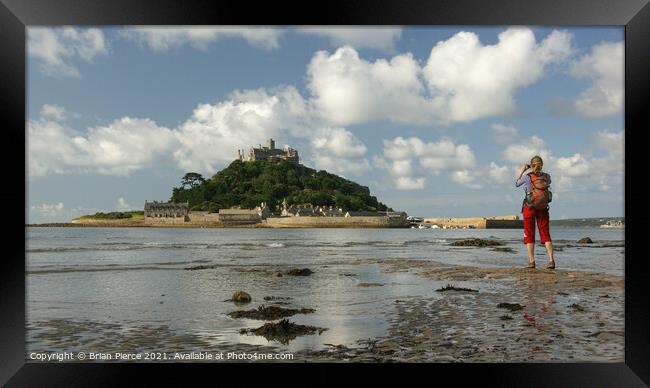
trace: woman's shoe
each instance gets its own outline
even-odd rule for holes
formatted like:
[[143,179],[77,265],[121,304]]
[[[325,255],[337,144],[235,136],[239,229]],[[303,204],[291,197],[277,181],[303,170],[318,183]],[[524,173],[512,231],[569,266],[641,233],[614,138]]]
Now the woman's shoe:
[[549,262],[546,267],[548,269],[555,269],[555,262],[553,261],[551,262]]

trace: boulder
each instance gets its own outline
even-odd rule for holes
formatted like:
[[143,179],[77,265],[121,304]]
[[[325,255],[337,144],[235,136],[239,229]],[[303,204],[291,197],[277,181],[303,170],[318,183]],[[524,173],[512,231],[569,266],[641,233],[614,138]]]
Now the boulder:
[[287,275],[296,276],[308,276],[312,274],[314,272],[307,268],[303,268],[301,269],[292,269],[287,272]]
[[479,247],[494,246],[498,246],[503,245],[503,244],[497,241],[480,239],[477,238],[473,239],[456,241],[450,244],[452,246],[472,246]]
[[250,294],[247,293],[243,291],[238,291],[233,294],[231,301],[239,303],[247,303],[251,302],[252,298],[251,298]]

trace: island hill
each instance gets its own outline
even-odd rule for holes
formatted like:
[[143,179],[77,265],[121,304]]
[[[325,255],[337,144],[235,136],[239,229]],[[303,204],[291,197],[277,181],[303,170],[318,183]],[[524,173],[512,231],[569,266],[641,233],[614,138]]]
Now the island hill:
[[419,225],[423,227],[522,228],[522,221],[516,216],[465,218],[426,219],[410,217],[404,212],[394,211],[370,195],[369,188],[323,170],[318,171],[301,164],[297,150],[289,147],[276,149],[274,139],[268,139],[266,146],[250,147],[246,156],[242,150],[238,150],[236,159],[225,168],[208,179],[195,172],[189,172],[182,178],[180,186],[173,188],[170,201],[145,201],[144,211],[104,213],[81,217],[71,222],[75,225],[86,226],[253,227],[411,227]]
[[198,173],[190,172],[182,178],[180,186],[172,189],[172,195],[169,201],[145,201],[143,213],[133,212],[122,213],[121,218],[110,221],[102,217],[84,216],[72,222],[76,224],[106,226],[111,223],[126,226],[159,226],[218,227],[222,226],[263,227],[410,227],[406,212],[395,212],[372,195],[367,187],[323,170],[318,171],[300,163],[298,151],[292,148],[276,149],[274,139],[269,139],[265,145],[258,148],[250,147],[247,156],[242,150],[238,150],[236,159],[223,169],[207,179]]

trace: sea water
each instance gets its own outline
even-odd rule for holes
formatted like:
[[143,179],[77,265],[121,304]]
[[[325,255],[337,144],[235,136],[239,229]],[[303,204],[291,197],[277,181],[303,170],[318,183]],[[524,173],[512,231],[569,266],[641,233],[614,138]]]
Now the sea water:
[[[385,334],[388,326],[384,312],[398,298],[436,297],[434,282],[409,273],[385,274],[374,264],[357,264],[356,259],[404,259],[431,260],[447,264],[483,267],[521,267],[527,265],[526,248],[522,241],[522,230],[494,229],[265,229],[107,228],[38,228],[26,228],[26,295],[28,351],[83,350],[90,346],[96,351],[114,351],[116,344],[123,348],[136,343],[118,341],[137,334],[141,351],[180,347],[186,350],[242,344],[268,346],[283,350],[320,349],[326,344],[348,344]],[[622,276],[624,272],[624,229],[551,228],[551,235],[558,250],[555,254],[558,269],[597,272]],[[329,329],[320,334],[299,337],[286,345],[257,336],[239,334],[240,329],[260,327],[263,321],[229,318],[226,313],[271,303],[263,300],[265,296],[286,298],[286,308],[314,308],[316,313],[292,316],[290,321]],[[497,252],[489,248],[455,247],[450,243],[467,238],[496,239],[515,253]],[[250,293],[254,300],[243,308],[227,301],[238,289]],[[310,268],[314,273],[309,276],[287,276],[286,271],[293,268]],[[536,249],[538,267],[545,266],[547,259],[544,247],[538,243]],[[362,282],[385,284],[381,287],[357,287]],[[589,236],[594,244],[578,244],[577,239]],[[275,271],[286,273],[283,277],[270,276]],[[149,350],[141,344],[150,343]]]

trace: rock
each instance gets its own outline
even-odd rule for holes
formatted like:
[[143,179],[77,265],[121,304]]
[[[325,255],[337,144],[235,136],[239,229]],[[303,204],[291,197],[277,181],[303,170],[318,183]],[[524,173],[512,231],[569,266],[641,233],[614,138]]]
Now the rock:
[[312,309],[303,308],[299,310],[295,309],[287,309],[276,306],[271,306],[267,307],[262,305],[256,309],[245,311],[237,311],[226,314],[233,318],[244,318],[262,320],[274,320],[291,316],[297,314],[307,314],[312,313],[316,310]]
[[498,248],[494,248],[493,251],[499,252],[512,253],[517,253],[512,249],[514,248],[508,247],[496,247]]
[[283,276],[281,272],[273,272],[272,275],[274,277],[281,277]]
[[294,276],[308,276],[312,274],[314,272],[307,268],[302,268],[304,269],[292,269],[287,272],[287,275]]
[[583,244],[590,244],[594,242],[588,237],[585,237],[579,240],[578,239],[578,243]]
[[503,308],[507,309],[511,311],[517,311],[523,309],[523,306],[517,303],[499,303],[497,306],[497,308]]
[[512,320],[513,318],[512,316],[508,315],[503,315],[499,317],[502,320]]
[[462,288],[449,285],[451,284],[446,284],[448,285],[444,287],[436,290],[436,292],[454,291],[473,292],[478,292],[478,290],[471,289],[467,288]]
[[496,241],[479,239],[477,238],[478,239],[473,239],[456,241],[450,244],[452,246],[473,246],[480,247],[493,246],[497,246],[504,245],[501,243]]
[[200,266],[189,267],[185,267],[184,270],[197,270],[212,269],[217,268],[217,265],[198,265]]
[[251,298],[250,294],[247,293],[243,291],[238,291],[233,294],[231,301],[241,303],[247,303],[251,302],[252,298]]
[[300,325],[290,322],[286,319],[284,319],[276,323],[267,323],[258,328],[252,329],[241,329],[240,334],[252,333],[253,334],[262,336],[269,340],[274,340],[283,344],[287,344],[298,336],[302,335],[318,333],[319,334],[328,329],[304,325]]
[[586,309],[578,304],[575,303],[569,306],[575,310],[580,312],[584,312],[585,310]]
[[383,286],[383,284],[379,283],[372,283],[374,282],[366,283],[362,282],[357,284],[357,287],[368,287],[379,286]]

